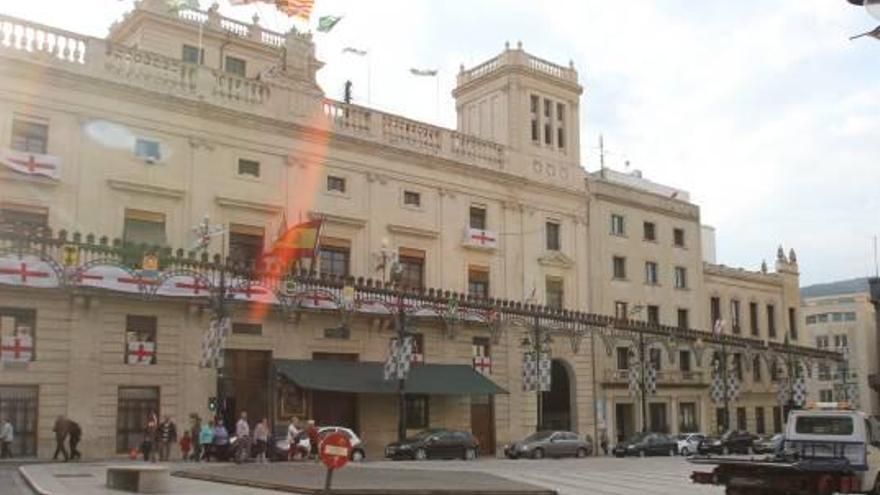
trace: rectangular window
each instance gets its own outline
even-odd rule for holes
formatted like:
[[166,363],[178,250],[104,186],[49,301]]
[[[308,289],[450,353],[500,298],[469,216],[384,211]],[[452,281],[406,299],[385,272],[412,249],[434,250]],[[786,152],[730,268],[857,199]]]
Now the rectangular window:
[[531,120],[531,134],[532,140],[535,144],[539,144],[540,142],[539,127],[539,123],[537,117],[533,116]]
[[818,363],[818,379],[821,381],[831,381],[831,369],[829,365],[824,363]]
[[548,222],[545,223],[546,246],[546,250],[557,251],[561,249],[560,223],[555,222]]
[[686,268],[682,267],[675,267],[674,272],[674,287],[677,289],[687,289],[687,275]]
[[758,303],[750,302],[749,307],[750,327],[752,336],[759,336],[760,333],[759,326]]
[[821,336],[817,336],[816,339],[816,347],[819,349],[824,349],[828,348],[829,344],[829,338],[826,334]]
[[491,358],[491,348],[490,339],[487,337],[473,337],[472,342],[473,357],[484,357]]
[[228,258],[234,262],[249,267],[253,267],[259,260],[262,255],[264,246],[264,228],[239,224],[230,224],[229,229],[229,253]]
[[767,315],[768,331],[768,335],[770,338],[774,338],[777,336],[776,329],[775,306],[769,303],[766,307]]
[[649,363],[651,367],[655,370],[661,370],[662,364],[662,354],[661,349],[657,348],[650,348],[648,354]]
[[773,419],[774,433],[781,433],[782,431],[783,420],[782,415],[782,409],[778,406],[773,406]]
[[680,228],[674,228],[673,233],[674,245],[677,247],[685,247],[685,233],[684,229]]
[[159,387],[119,387],[118,393],[116,437],[116,453],[127,453],[134,449],[139,448],[144,438],[144,427],[151,413],[156,413],[160,412]]
[[819,401],[822,402],[832,402],[834,401],[833,394],[833,390],[831,389],[824,389],[819,391]]
[[839,322],[843,321],[843,314],[838,312],[831,313],[832,322]]
[[625,234],[625,220],[622,215],[612,214],[611,217],[611,235],[624,236]]
[[475,229],[485,230],[487,227],[487,213],[485,207],[477,206],[471,206],[469,209],[469,222],[470,228]]
[[246,77],[246,61],[240,58],[235,57],[226,55],[225,60],[225,65],[224,63],[225,72],[236,75],[242,77]]
[[613,278],[618,279],[626,279],[626,258],[618,256],[613,256]]
[[0,342],[4,347],[3,354],[11,354],[14,361],[36,361],[36,310],[28,308],[10,307],[0,307]]
[[257,336],[262,335],[262,325],[258,323],[234,322],[232,324],[232,335],[244,335]]
[[406,395],[405,401],[406,415],[406,427],[409,429],[423,429],[428,427],[429,423],[429,397],[426,395]]
[[618,370],[629,370],[629,361],[630,351],[629,347],[616,347],[617,367]]
[[755,407],[755,412],[756,434],[762,435],[766,433],[765,419],[764,412],[764,407]]
[[424,288],[424,282],[425,252],[418,250],[405,248],[401,248],[399,253],[398,260],[402,268],[401,283],[405,288]]
[[653,305],[647,305],[647,319],[648,323],[656,325],[660,325],[660,311],[659,306]]
[[679,350],[679,370],[684,373],[687,373],[691,372],[691,358],[690,351],[686,350]]
[[546,305],[555,309],[562,309],[564,304],[563,281],[560,279],[547,277],[546,282]]
[[737,425],[737,430],[747,430],[747,422],[746,407],[737,407],[736,411]]
[[722,407],[716,407],[716,430],[719,432],[723,432],[726,428],[725,426],[727,422],[726,419],[726,410]]
[[5,223],[22,224],[31,227],[48,227],[48,208],[5,203],[0,203],[0,223]]
[[320,271],[323,276],[332,276],[342,278],[349,276],[350,272],[350,248],[348,241],[340,239],[322,239],[320,252]]
[[489,297],[489,273],[488,268],[471,266],[468,270],[468,294],[471,296],[484,299]]
[[165,214],[140,210],[126,209],[125,213],[123,235],[123,242],[128,245],[136,245],[141,244],[163,246],[167,243],[165,232]]
[[628,303],[621,301],[615,301],[615,317],[619,319],[627,319],[629,315],[628,314]]
[[530,112],[536,115],[539,111],[540,100],[538,96],[536,95],[531,95],[530,98]]
[[651,261],[645,263],[645,283],[651,285],[658,285],[658,266],[656,262],[649,262]]
[[564,128],[558,126],[557,131],[557,144],[558,148],[562,149],[565,147]]
[[681,308],[677,310],[677,324],[678,328],[683,329],[689,329],[689,310]]
[[681,433],[690,432],[696,432],[699,430],[699,426],[697,422],[696,403],[692,402],[684,402],[679,404],[679,411],[680,415],[679,422],[680,422],[679,429]]
[[710,321],[714,328],[715,323],[721,319],[721,305],[719,297],[710,297]]
[[134,156],[151,162],[155,162],[161,160],[160,144],[158,141],[144,138],[137,138],[135,143]]
[[182,61],[186,63],[195,64],[204,64],[204,49],[199,49],[198,47],[184,44],[182,48]]
[[141,364],[148,363],[154,366],[157,362],[158,345],[157,336],[157,318],[154,316],[140,315],[126,315],[125,331],[126,341],[123,357],[123,362],[131,364]]
[[14,118],[12,125],[11,148],[18,151],[29,153],[46,154],[48,142],[48,124],[25,120],[18,118]]
[[552,126],[549,122],[545,122],[544,127],[544,136],[545,144],[548,145],[552,145]]
[[246,176],[250,176],[256,178],[260,178],[260,163],[259,161],[244,159],[238,159],[238,175]]
[[815,315],[811,315],[806,317],[806,324],[808,325],[815,324],[816,322],[816,317]]
[[740,300],[732,299],[730,304],[731,320],[731,326],[733,334],[741,334],[740,306]]
[[854,312],[845,312],[844,315],[844,320],[847,321],[856,321],[856,313]]
[[404,191],[403,201],[404,205],[419,207],[421,206],[421,194],[417,192],[411,191]]
[[834,335],[834,345],[835,349],[842,349],[848,347],[848,336],[844,334]]
[[798,337],[797,322],[797,315],[795,307],[789,307],[788,311],[789,325],[789,333],[791,340],[796,341]]
[[656,228],[654,222],[643,222],[643,240],[648,241],[656,241]]
[[557,147],[561,149],[565,148],[565,106],[561,103],[557,103],[556,106],[557,132]]
[[346,182],[345,178],[337,176],[331,176],[327,176],[326,190],[329,192],[333,192],[346,193]]

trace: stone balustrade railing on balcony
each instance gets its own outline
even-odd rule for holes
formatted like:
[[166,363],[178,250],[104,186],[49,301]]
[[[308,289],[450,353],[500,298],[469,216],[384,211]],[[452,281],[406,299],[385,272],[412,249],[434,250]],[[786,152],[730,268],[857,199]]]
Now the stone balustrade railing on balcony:
[[[705,385],[706,383],[704,379],[705,373],[701,371],[661,370],[657,372],[657,382],[660,384],[692,384]],[[629,383],[629,370],[611,369],[606,369],[604,372],[604,379],[606,383]]]
[[458,84],[461,85],[479,79],[505,67],[513,67],[535,73],[550,76],[571,83],[577,84],[578,78],[577,72],[572,65],[565,67],[531,55],[522,50],[521,46],[514,50],[507,49],[498,56],[468,70],[462,68],[458,75]]
[[0,48],[23,51],[37,57],[76,64],[84,64],[90,38],[82,35],[7,16],[0,15]]

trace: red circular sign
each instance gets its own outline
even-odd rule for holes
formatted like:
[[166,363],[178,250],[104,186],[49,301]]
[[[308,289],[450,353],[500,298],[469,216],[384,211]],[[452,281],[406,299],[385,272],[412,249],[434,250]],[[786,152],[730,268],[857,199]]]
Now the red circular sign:
[[347,435],[338,432],[327,435],[320,444],[319,451],[321,460],[327,468],[332,470],[343,467],[349,460],[351,449],[351,444]]

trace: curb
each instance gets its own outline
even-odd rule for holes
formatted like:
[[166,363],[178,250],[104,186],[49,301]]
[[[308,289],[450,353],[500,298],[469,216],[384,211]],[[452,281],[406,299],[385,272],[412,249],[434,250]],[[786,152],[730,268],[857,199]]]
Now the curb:
[[27,472],[26,466],[19,466],[18,471],[21,476],[30,489],[39,495],[54,495],[53,492],[46,490],[36,483],[31,476]]
[[[558,495],[558,491],[546,489],[526,490],[468,490],[446,489],[390,489],[386,488],[344,489],[334,488],[331,492],[335,495]],[[289,485],[252,480],[243,480],[239,478],[192,472],[180,471],[173,471],[170,475],[178,477],[262,489],[272,490],[303,495],[321,495],[325,490],[316,488]]]

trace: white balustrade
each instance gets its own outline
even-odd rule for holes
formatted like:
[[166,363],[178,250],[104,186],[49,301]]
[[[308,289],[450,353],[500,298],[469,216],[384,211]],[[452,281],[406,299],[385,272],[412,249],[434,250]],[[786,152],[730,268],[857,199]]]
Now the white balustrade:
[[504,149],[503,145],[482,139],[455,131],[451,131],[451,149],[453,154],[474,159],[479,162],[483,162],[496,165],[500,165],[504,159]]
[[346,104],[332,100],[325,100],[322,106],[323,112],[335,130],[347,130],[370,133],[370,123],[371,111],[364,108]]
[[89,38],[85,36],[23,20],[0,15],[0,48],[20,51],[48,59],[55,59],[78,64],[84,64],[86,60],[86,54]]
[[401,143],[422,149],[436,152],[440,151],[441,145],[441,129],[430,125],[395,116],[388,114],[383,114],[383,134],[390,143]]
[[269,88],[266,84],[256,80],[243,77],[216,70],[212,70],[215,82],[213,94],[223,100],[252,104],[262,104],[269,98]]
[[108,43],[106,54],[105,66],[108,71],[120,79],[153,89],[165,90],[174,93],[192,93],[196,91],[198,66],[182,62],[181,60],[168,57],[159,54]]

